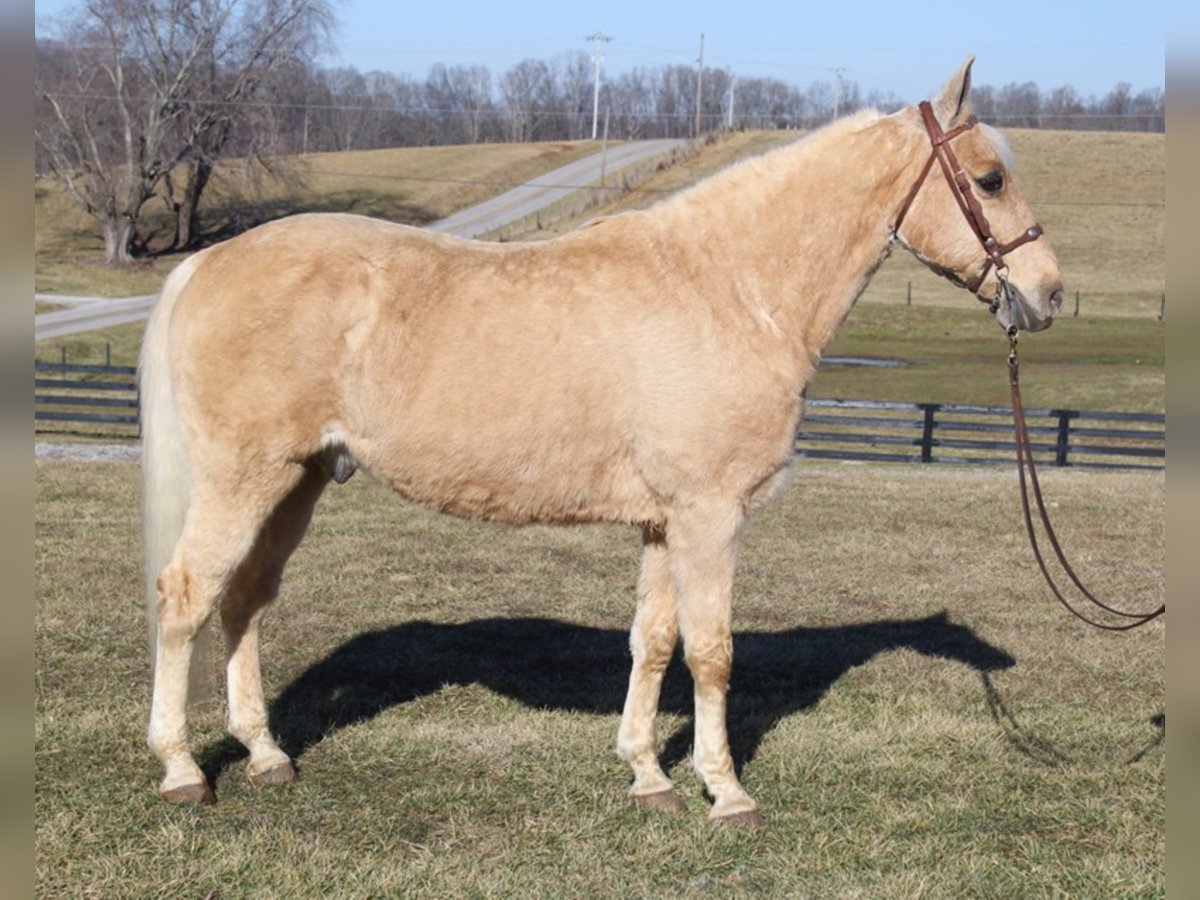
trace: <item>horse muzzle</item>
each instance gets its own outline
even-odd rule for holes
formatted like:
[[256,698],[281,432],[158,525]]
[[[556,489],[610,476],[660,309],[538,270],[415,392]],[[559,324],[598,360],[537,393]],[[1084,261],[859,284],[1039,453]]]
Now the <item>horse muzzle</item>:
[[1039,290],[1030,295],[1025,293],[1004,279],[991,306],[999,325],[1007,332],[1014,326],[1020,331],[1035,332],[1048,329],[1063,306],[1064,292],[1060,285],[1047,292]]

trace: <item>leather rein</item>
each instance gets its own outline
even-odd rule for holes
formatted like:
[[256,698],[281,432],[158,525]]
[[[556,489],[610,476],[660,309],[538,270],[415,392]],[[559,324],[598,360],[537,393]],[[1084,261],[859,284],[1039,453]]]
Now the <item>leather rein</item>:
[[[1131,613],[1116,609],[1097,599],[1081,582],[1066,558],[1049,519],[1038,480],[1019,384],[1019,365],[1017,351],[1017,331],[1014,325],[1009,331],[1010,349],[1008,361],[1018,467],[1023,515],[1032,550],[1045,580],[1055,598],[1074,616],[1094,627],[1111,631],[1124,631],[1141,626],[1165,614],[1165,603],[1153,611],[1144,613]],[[1049,572],[1035,533],[1026,478],[1026,468],[1041,521],[1048,540],[1060,565],[1073,584],[1091,604],[1108,614],[1127,621],[1117,624],[1105,623],[1081,613],[1065,598]]]
[[[1148,613],[1131,613],[1116,609],[1097,599],[1081,582],[1067,560],[1049,519],[1038,479],[1020,391],[1017,346],[1018,328],[1014,325],[1009,328],[1010,351],[1008,361],[1016,449],[1023,515],[1031,547],[1042,574],[1053,595],[1072,615],[1097,628],[1113,631],[1124,631],[1141,626],[1165,614],[1165,604]],[[950,146],[950,140],[979,124],[974,114],[950,131],[943,131],[928,100],[918,104],[931,144],[931,152],[900,210],[892,230],[893,237],[898,238],[901,224],[936,160],[962,213],[988,255],[983,268],[974,285],[963,285],[976,294],[992,266],[996,267],[998,281],[996,298],[991,307],[994,314],[1002,298],[1009,299],[1005,254],[1041,236],[1044,229],[1036,223],[1011,242],[1000,244],[993,234],[981,205],[972,190],[970,180]],[[1101,622],[1077,610],[1063,595],[1048,569],[1036,536],[1029,497],[1030,485],[1047,538],[1060,565],[1070,580],[1089,602],[1102,611],[1125,621],[1117,624]]]

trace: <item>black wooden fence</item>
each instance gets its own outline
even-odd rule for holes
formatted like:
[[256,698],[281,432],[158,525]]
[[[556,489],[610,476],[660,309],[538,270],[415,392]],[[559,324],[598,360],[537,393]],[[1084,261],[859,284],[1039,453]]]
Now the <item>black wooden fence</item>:
[[[43,362],[38,359],[35,363],[35,402],[34,406],[35,430],[61,430],[63,425],[75,426],[72,430],[80,433],[110,436],[137,436],[139,429],[139,398],[135,366],[122,366]],[[38,423],[62,423],[56,427],[48,424],[38,427]]]
[[[1015,454],[1011,408],[942,404],[809,399],[797,438],[797,454],[804,458],[899,462],[980,464],[1014,464]],[[1043,465],[1089,468],[1128,468],[1161,469],[1166,466],[1165,414],[1041,409],[1025,410],[1035,460]]]
[[[797,455],[803,458],[898,462],[978,464],[1013,464],[1015,451],[1010,408],[1004,407],[819,399],[808,399],[796,444]],[[1026,412],[1036,461],[1044,465],[1095,468],[1130,468],[1161,469],[1165,467],[1165,414],[1032,409]],[[139,401],[135,367],[35,361],[35,429],[112,436],[137,436]]]

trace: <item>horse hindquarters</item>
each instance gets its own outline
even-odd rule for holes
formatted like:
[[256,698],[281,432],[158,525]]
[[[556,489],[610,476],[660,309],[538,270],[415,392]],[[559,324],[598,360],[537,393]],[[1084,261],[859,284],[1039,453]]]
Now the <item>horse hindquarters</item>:
[[[197,636],[215,609],[220,608],[226,635],[230,730],[250,749],[249,776],[255,782],[291,780],[291,763],[269,734],[258,663],[257,628],[261,615],[276,593],[285,562],[299,542],[328,476],[316,466],[277,462],[253,446],[216,431],[191,404],[179,404],[172,369],[171,323],[173,307],[196,264],[188,261],[170,278],[148,329],[142,356],[144,479],[144,518],[148,613],[156,646],[153,699],[147,740],[166,768],[159,792],[167,801],[212,802],[212,791],[188,749],[186,718],[189,674]],[[184,434],[200,438],[185,447]]]

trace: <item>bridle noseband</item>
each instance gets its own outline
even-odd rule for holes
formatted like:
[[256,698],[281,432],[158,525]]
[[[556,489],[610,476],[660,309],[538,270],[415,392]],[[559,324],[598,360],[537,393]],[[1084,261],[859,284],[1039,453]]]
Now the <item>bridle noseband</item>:
[[972,190],[970,180],[950,146],[950,140],[979,124],[974,114],[960,125],[948,131],[943,131],[934,114],[929,101],[922,101],[919,106],[925,128],[931,143],[931,152],[918,178],[906,197],[892,229],[893,238],[898,238],[901,224],[933,165],[934,159],[938,161],[948,185],[964,216],[987,254],[985,265],[974,285],[966,285],[974,293],[978,291],[991,267],[995,264],[1001,284],[996,303],[1006,281],[1007,266],[1004,256],[1026,243],[1036,240],[1044,231],[1036,222],[1015,239],[1005,244],[1000,244],[993,234],[981,205]]

